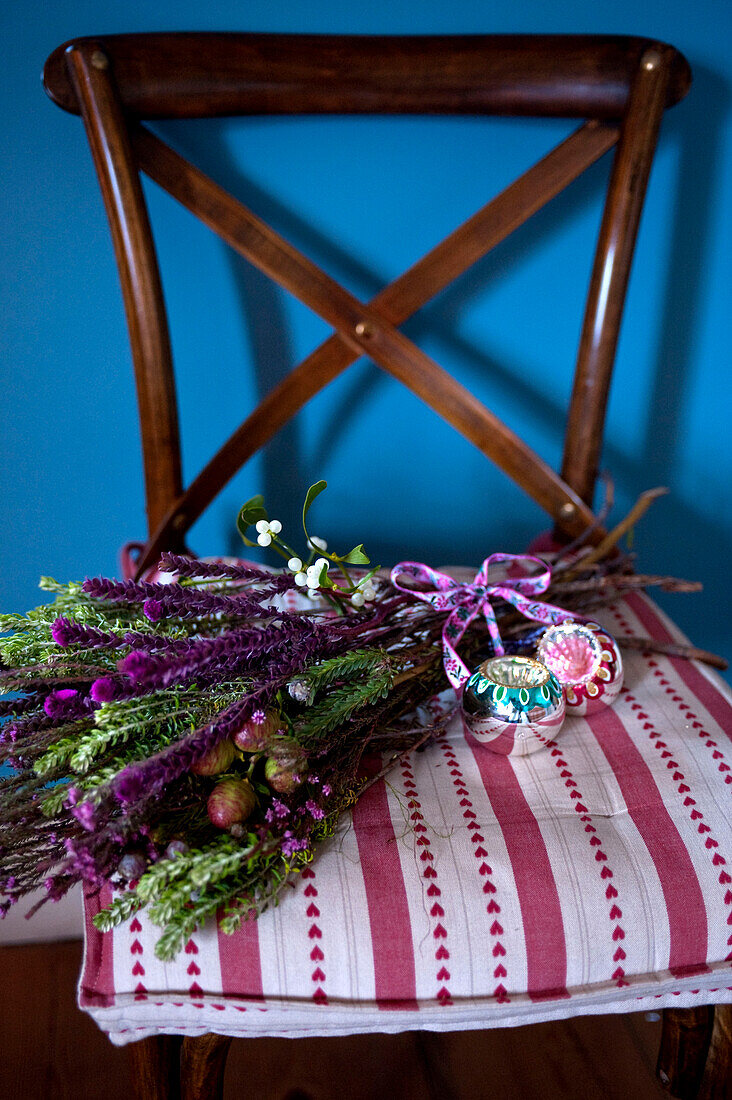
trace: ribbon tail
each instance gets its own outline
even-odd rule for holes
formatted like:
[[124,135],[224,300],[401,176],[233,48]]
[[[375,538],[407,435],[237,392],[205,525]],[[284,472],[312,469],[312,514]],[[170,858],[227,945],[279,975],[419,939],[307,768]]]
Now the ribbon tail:
[[446,621],[442,631],[442,648],[443,664],[446,675],[459,699],[463,687],[470,675],[470,670],[457,652],[455,647],[460,641],[468,628],[479,612],[479,606],[474,607],[464,618],[459,613],[466,605],[452,612]]
[[483,612],[489,633],[493,646],[495,656],[502,656],[505,652],[497,622],[496,616],[490,601],[486,598],[483,603]]

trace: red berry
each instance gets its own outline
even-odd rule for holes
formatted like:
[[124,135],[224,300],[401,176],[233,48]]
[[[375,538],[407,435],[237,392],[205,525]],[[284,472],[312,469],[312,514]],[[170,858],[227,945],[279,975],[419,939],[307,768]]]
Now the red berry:
[[282,724],[282,717],[275,709],[267,711],[255,711],[254,715],[244,723],[241,727],[232,737],[234,744],[241,750],[249,752],[260,752],[266,749],[268,740],[279,730]]
[[202,776],[210,776],[220,774],[228,769],[235,757],[235,749],[231,741],[227,738],[219,742],[202,757],[192,765],[191,770],[194,774]]
[[288,795],[293,793],[303,783],[305,776],[304,764],[290,759],[279,759],[271,757],[266,760],[264,774],[265,780],[271,788],[281,794]]
[[275,736],[269,743],[267,747],[268,754],[273,758],[279,761],[284,765],[292,766],[296,764],[301,766],[300,771],[306,760],[306,752],[299,743],[292,738],[284,736]]
[[248,780],[230,778],[220,781],[212,791],[207,803],[207,813],[212,824],[221,829],[229,829],[232,825],[242,822],[247,819],[252,812],[256,804],[256,796]]

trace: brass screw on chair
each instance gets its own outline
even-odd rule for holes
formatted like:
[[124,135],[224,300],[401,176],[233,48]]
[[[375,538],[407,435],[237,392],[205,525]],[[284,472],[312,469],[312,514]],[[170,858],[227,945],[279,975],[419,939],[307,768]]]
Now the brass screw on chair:
[[575,515],[577,510],[576,505],[569,501],[562,504],[559,510],[559,518],[563,520],[569,520]]
[[659,65],[661,58],[659,52],[656,50],[651,49],[645,53],[642,64],[644,69],[650,71],[654,70]]
[[101,50],[97,49],[92,52],[91,61],[92,66],[99,70],[106,70],[110,64],[107,57]]
[[360,321],[355,326],[354,330],[356,335],[364,339],[370,339],[374,334],[374,330],[370,323],[366,321]]

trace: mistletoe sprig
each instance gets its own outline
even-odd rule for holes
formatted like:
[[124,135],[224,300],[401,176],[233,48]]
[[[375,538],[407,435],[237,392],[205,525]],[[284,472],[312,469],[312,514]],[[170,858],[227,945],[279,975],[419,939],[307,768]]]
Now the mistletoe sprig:
[[[261,494],[253,497],[241,508],[237,521],[238,530],[246,545],[271,547],[287,561],[287,568],[294,576],[295,584],[305,590],[314,601],[324,596],[337,608],[336,597],[347,597],[353,606],[359,608],[377,598],[373,579],[378,569],[372,569],[354,581],[348,570],[348,566],[367,566],[371,563],[361,543],[342,556],[329,552],[326,540],[309,534],[307,528],[307,516],[313,502],[328,486],[322,479],[310,487],[305,498],[302,515],[302,524],[308,549],[304,557],[299,555],[281,538],[282,524],[278,519],[269,519]],[[340,572],[344,583],[337,583],[328,572],[332,563]],[[258,533],[256,543],[248,538],[247,532],[252,525]]]

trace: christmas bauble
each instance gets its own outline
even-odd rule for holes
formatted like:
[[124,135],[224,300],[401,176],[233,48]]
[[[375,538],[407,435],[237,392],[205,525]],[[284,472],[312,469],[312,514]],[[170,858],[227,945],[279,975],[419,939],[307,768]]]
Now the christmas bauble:
[[540,660],[518,656],[501,656],[487,659],[474,671],[465,684],[462,700],[463,721],[469,734],[479,742],[497,753],[514,756],[527,755],[536,751],[557,735],[564,719],[565,705],[562,687],[551,671]]
[[613,637],[597,623],[568,621],[548,628],[539,641],[537,649],[537,658],[550,669],[563,686],[568,714],[583,716],[592,713],[613,702],[622,687],[623,679],[623,664],[619,649]]

